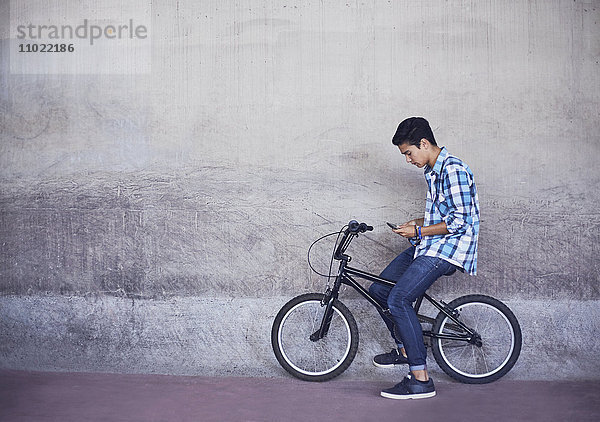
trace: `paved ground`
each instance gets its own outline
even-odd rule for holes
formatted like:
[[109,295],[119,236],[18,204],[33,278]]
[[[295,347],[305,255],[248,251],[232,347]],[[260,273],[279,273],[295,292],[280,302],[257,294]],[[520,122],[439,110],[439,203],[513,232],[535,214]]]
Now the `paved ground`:
[[529,382],[501,380],[491,384],[475,386],[441,381],[436,384],[438,394],[435,398],[419,400],[392,400],[379,397],[379,391],[390,384],[370,381],[351,381],[339,379],[323,383],[308,383],[289,378],[225,378],[67,373],[39,373],[12,371],[0,371],[0,421],[287,421],[314,421],[318,420],[369,421],[417,420],[422,421],[565,421],[572,422],[600,420],[600,381],[574,382]]

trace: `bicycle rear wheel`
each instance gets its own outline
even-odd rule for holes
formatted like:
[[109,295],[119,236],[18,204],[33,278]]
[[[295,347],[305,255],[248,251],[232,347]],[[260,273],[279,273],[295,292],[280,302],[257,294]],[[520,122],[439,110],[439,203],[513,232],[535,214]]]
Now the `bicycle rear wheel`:
[[[470,329],[477,333],[479,341],[470,342],[461,340],[432,338],[433,354],[436,361],[445,373],[457,380],[464,383],[474,384],[489,383],[502,377],[515,365],[520,353],[522,341],[522,335],[518,321],[510,309],[497,299],[482,295],[470,295],[460,297],[449,303],[448,307],[455,310],[458,315],[458,319]],[[432,331],[434,335],[463,335],[467,333],[441,311],[433,324]]]
[[355,357],[358,346],[358,328],[354,318],[346,306],[335,298],[332,309],[333,314],[328,332],[323,338],[313,341],[309,337],[320,328],[327,306],[322,304],[323,294],[317,293],[309,293],[294,298],[284,305],[277,315],[272,326],[271,337],[273,350],[278,361],[284,369],[297,378],[308,381],[326,381],[339,375],[347,369]]

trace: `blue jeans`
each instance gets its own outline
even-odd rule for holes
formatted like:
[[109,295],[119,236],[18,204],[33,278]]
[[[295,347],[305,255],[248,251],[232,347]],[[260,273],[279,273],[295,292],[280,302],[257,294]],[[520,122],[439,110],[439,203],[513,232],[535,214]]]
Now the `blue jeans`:
[[391,317],[381,313],[381,315],[395,341],[399,347],[404,347],[408,358],[410,371],[426,369],[426,359],[427,355],[423,338],[422,329],[412,304],[419,297],[441,276],[453,273],[457,267],[441,258],[422,256],[413,259],[416,247],[410,247],[403,252],[388,265],[381,274],[382,278],[396,282],[394,288],[375,283],[369,287],[369,291],[381,306],[389,309]]

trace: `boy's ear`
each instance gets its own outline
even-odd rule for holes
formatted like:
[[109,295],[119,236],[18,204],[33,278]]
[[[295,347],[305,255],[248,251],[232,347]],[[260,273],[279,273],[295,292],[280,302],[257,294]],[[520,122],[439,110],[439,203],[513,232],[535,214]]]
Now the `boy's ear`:
[[429,145],[429,141],[426,140],[428,139],[422,138],[420,142],[420,147],[423,148],[427,149]]

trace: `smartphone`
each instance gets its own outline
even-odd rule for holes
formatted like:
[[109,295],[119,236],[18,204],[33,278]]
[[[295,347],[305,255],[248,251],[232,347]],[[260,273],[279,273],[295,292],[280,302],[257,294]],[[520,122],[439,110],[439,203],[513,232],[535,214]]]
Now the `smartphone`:
[[385,223],[391,228],[395,230],[399,228],[399,227],[395,225],[388,222]]

